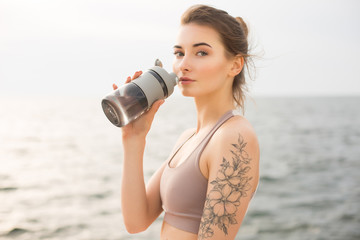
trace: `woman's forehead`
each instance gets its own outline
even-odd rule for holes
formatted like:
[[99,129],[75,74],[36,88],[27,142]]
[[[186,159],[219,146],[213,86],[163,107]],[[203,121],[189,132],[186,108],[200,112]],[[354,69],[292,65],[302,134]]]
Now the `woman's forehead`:
[[191,23],[193,24],[189,24],[181,25],[179,29],[178,34],[176,41],[177,41],[176,45],[184,46],[191,46],[197,43],[201,42],[205,42],[212,46],[216,46],[222,43],[221,42],[220,36],[217,31],[212,28],[208,26],[196,24]]

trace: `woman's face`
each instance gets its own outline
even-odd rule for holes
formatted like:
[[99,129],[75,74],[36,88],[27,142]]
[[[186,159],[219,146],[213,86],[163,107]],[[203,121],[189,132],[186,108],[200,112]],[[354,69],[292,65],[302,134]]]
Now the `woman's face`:
[[219,34],[212,28],[195,24],[187,24],[181,26],[179,32],[176,43],[174,47],[174,51],[175,59],[173,65],[173,70],[179,78],[179,88],[184,96],[201,97],[210,95],[220,91],[224,91],[228,94],[231,90],[233,78],[229,74],[230,70],[232,67],[232,61],[225,56],[225,49],[221,41]]

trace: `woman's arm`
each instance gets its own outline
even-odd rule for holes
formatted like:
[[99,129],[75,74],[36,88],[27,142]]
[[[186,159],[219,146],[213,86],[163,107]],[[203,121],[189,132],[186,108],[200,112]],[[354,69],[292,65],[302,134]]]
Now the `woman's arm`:
[[160,181],[163,170],[165,166],[165,162],[154,174],[149,181],[147,187],[145,187],[143,168],[143,157],[145,141],[139,140],[128,140],[123,143],[124,149],[124,159],[122,175],[121,200],[122,212],[126,228],[129,233],[137,233],[146,230],[151,224],[160,214],[162,210],[160,195]]
[[211,147],[207,156],[212,156],[207,159],[209,174],[209,180],[206,199],[204,207],[203,214],[199,230],[198,239],[204,240],[205,239],[213,240],[218,239],[234,239],[245,215],[250,201],[258,185],[259,173],[259,149],[257,139],[254,132],[248,128],[241,128],[234,126],[219,130],[219,134],[216,133],[213,137]]
[[[145,186],[143,170],[143,158],[146,140],[146,137],[150,129],[155,114],[164,100],[160,100],[155,102],[149,111],[136,120],[122,127],[123,161],[121,197],[122,212],[126,228],[131,233],[139,232],[144,230],[158,217],[161,212],[161,203],[159,191],[160,178],[163,168],[162,166],[150,180],[147,189]],[[140,71],[135,73],[133,77],[128,77],[126,83],[139,77],[143,73]],[[113,88],[117,90],[117,86],[114,83]]]

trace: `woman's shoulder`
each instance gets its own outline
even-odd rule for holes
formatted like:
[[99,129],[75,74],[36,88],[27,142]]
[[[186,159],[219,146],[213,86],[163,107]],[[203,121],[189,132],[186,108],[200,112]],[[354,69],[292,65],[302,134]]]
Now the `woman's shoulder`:
[[251,123],[244,117],[240,115],[234,115],[234,116],[227,120],[218,130],[213,137],[217,138],[221,138],[223,140],[233,135],[242,134],[248,137],[255,137],[256,139],[256,133]]
[[212,138],[209,144],[210,144],[218,151],[222,149],[226,146],[232,146],[239,143],[239,142],[246,143],[247,147],[252,149],[250,150],[257,152],[259,147],[258,143],[258,139],[255,131],[253,127],[249,121],[244,117],[240,115],[235,115],[224,123],[215,133]]
[[[258,180],[260,152],[258,140],[254,129],[248,120],[241,116],[236,115],[225,122],[214,134],[207,146],[204,159],[206,161],[210,178],[212,171],[213,175],[224,167],[224,164],[231,164],[235,161],[242,161],[252,170],[248,173]],[[253,182],[253,190],[254,192],[258,182]]]

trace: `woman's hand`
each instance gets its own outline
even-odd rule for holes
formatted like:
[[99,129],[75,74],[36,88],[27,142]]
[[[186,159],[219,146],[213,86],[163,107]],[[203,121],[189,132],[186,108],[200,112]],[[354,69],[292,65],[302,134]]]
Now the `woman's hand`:
[[[150,129],[155,115],[159,108],[164,102],[164,100],[158,100],[153,104],[149,110],[137,119],[134,121],[122,127],[122,134],[123,140],[125,140],[131,138],[145,138]],[[128,83],[137,78],[142,74],[142,71],[136,71],[132,78],[129,76],[125,82],[126,83]],[[113,89],[115,90],[119,87],[115,84],[113,84]]]

